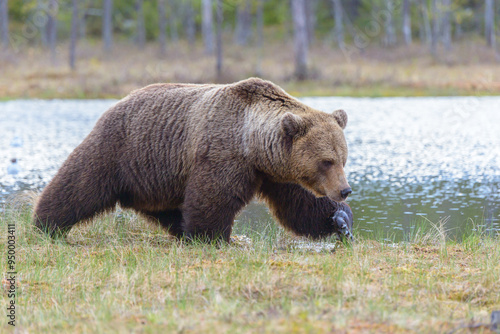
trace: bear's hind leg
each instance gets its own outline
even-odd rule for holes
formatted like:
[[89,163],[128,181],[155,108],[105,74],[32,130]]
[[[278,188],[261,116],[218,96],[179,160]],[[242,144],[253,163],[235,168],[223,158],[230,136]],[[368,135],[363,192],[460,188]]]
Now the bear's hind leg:
[[182,219],[183,221],[182,213],[179,209],[169,210],[159,212],[139,211],[148,218],[156,221],[172,235],[179,239],[183,236]]
[[44,189],[35,206],[33,217],[34,223],[37,228],[53,237],[64,235],[78,222],[89,219],[100,213],[111,209],[115,206],[117,199],[113,178],[110,174],[110,169],[97,164],[92,164],[82,160],[87,156],[73,153],[63,165],[51,182]]
[[83,193],[79,193],[76,198],[67,193],[62,190],[54,190],[50,183],[40,197],[36,205],[33,218],[37,228],[53,237],[65,235],[77,222],[90,219],[100,213],[113,208],[116,202],[113,198],[108,198],[108,196],[102,196],[99,198],[95,198],[91,195],[87,196]]
[[36,205],[33,218],[37,228],[53,237],[62,236],[66,234],[75,224],[81,221],[90,219],[100,213],[113,208],[115,201],[111,199],[107,200],[103,198],[97,199],[90,197],[78,200],[72,198],[59,191],[57,196],[51,189],[45,189]]

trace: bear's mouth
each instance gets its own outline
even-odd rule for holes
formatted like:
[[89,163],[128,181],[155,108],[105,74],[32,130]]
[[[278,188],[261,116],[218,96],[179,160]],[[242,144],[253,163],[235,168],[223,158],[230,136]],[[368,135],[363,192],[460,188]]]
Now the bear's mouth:
[[313,194],[317,197],[327,197],[327,194],[321,191],[313,190]]
[[327,192],[325,188],[320,184],[318,186],[318,183],[310,182],[312,180],[305,178],[301,178],[300,182],[299,183],[302,187],[310,191],[315,197],[319,198],[323,197],[327,197],[331,200],[339,203],[344,201],[344,200],[340,194],[340,192],[332,194]]
[[325,191],[324,190],[315,188],[308,185],[303,185],[303,187],[307,189],[316,197],[327,197],[327,195]]

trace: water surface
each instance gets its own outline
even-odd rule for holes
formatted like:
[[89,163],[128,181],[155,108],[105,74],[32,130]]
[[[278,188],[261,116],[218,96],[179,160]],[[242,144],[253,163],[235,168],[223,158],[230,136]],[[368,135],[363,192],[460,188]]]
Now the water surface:
[[[460,235],[467,224],[473,222],[490,231],[500,231],[500,112],[500,97],[386,98],[318,98],[302,98],[303,103],[328,112],[341,108],[348,112],[349,120],[345,133],[350,150],[346,170],[353,192],[348,201],[353,210],[358,233],[370,235],[381,231],[388,234],[409,230],[418,222],[428,224],[446,218],[450,234]],[[54,175],[64,160],[91,130],[100,115],[116,101],[110,100],[54,100],[50,101],[29,100],[0,102],[0,203],[10,195],[23,190],[41,190]],[[273,220],[263,204],[253,203],[238,218],[238,226],[249,224],[261,229]],[[6,174],[11,158],[17,158],[21,171],[16,175]]]

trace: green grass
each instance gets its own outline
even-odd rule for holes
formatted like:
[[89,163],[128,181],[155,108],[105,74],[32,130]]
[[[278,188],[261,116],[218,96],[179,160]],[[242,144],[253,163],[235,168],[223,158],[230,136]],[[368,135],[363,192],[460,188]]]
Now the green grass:
[[[499,238],[477,230],[464,237],[462,244],[446,239],[444,227],[439,224],[416,227],[405,243],[387,244],[379,240],[361,239],[351,245],[340,245],[334,252],[322,250],[320,243],[305,244],[273,225],[262,231],[246,230],[251,242],[240,241],[219,247],[202,244],[185,244],[172,239],[160,229],[127,212],[105,215],[88,224],[79,225],[63,240],[51,240],[33,230],[30,220],[30,205],[10,204],[0,215],[1,267],[6,268],[6,232],[8,223],[16,223],[18,286],[17,330],[35,333],[168,332],[248,333],[261,332],[303,333],[329,332],[337,330],[352,332],[444,332],[471,322],[488,322],[491,311],[500,309],[500,255]],[[10,330],[3,315],[0,332]],[[4,291],[0,300],[3,309],[8,299]]]

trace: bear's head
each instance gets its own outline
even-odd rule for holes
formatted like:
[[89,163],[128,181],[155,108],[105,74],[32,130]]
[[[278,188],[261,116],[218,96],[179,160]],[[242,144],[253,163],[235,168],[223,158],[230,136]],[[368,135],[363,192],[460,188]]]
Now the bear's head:
[[289,153],[288,168],[294,183],[297,183],[312,192],[315,196],[320,197],[326,196],[337,202],[343,201],[351,193],[351,189],[347,181],[344,170],[348,152],[343,130],[347,123],[347,114],[342,110],[337,110],[331,114],[321,113],[298,115],[288,112],[282,116],[281,123]]

